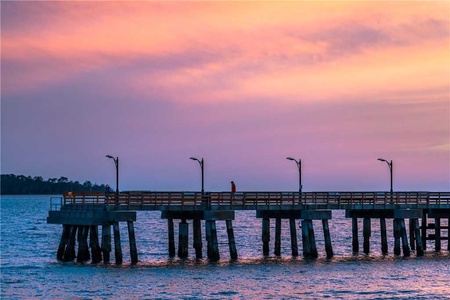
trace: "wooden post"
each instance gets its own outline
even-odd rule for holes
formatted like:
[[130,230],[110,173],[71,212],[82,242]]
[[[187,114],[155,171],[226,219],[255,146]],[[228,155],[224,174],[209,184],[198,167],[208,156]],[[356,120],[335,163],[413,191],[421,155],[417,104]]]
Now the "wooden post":
[[181,258],[187,258],[188,256],[188,224],[184,218],[179,224],[179,238],[178,257]]
[[213,248],[211,234],[211,220],[206,220],[205,223],[205,233],[207,244],[207,255],[208,259],[213,259]]
[[310,258],[311,256],[311,247],[309,235],[309,229],[308,220],[302,220],[302,240],[303,252],[303,256],[306,258]]
[[289,218],[290,226],[291,242],[292,256],[298,256],[298,246],[297,237],[296,224],[296,220],[292,218],[290,220]]
[[352,218],[352,248],[353,252],[359,252],[359,248],[358,233],[358,219],[356,218]]
[[102,256],[101,249],[99,243],[98,230],[98,226],[94,225],[96,226],[91,226],[90,231],[90,244],[92,255],[92,263],[96,264],[102,261]]
[[380,218],[380,222],[381,240],[381,250],[383,255],[384,255],[388,254],[388,245],[387,236],[386,223],[386,219],[384,218]]
[[280,256],[281,254],[281,218],[276,218],[275,227],[275,244],[274,253],[276,256]]
[[128,229],[129,241],[130,251],[131,263],[132,265],[137,264],[138,260],[138,256],[136,243],[134,227],[133,221],[127,221]]
[[270,219],[268,218],[263,218],[262,221],[262,233],[263,251],[263,255],[265,256],[269,255],[269,251],[270,233]]
[[436,252],[440,252],[441,250],[441,233],[440,218],[435,218],[435,250]]
[[219,252],[217,235],[216,222],[217,221],[213,220],[211,222],[211,240],[213,253],[212,254],[212,260],[217,261],[220,259],[220,255]]
[[422,216],[422,226],[421,230],[422,242],[423,250],[426,250],[427,242],[426,237],[427,239],[427,213],[424,209]]
[[84,262],[89,260],[90,258],[88,245],[87,241],[89,230],[89,226],[80,226],[78,232],[78,249],[77,262]]
[[57,260],[63,260],[65,249],[69,239],[70,235],[70,230],[71,226],[69,225],[63,225],[63,231],[61,237],[60,242],[57,253]]
[[363,246],[363,250],[365,254],[369,254],[370,250],[370,246],[371,228],[371,219],[369,218],[364,218],[363,221],[363,239],[364,237]]
[[231,259],[237,259],[238,257],[235,240],[233,228],[232,224],[232,220],[226,220],[227,233],[228,237],[230,254]]
[[407,231],[406,230],[405,221],[402,217],[402,219],[399,219],[401,233],[402,245],[403,255],[406,257],[410,256],[410,249],[408,243]]
[[318,253],[316,243],[314,231],[313,225],[313,221],[311,220],[307,220],[308,222],[308,227],[310,242],[311,252],[311,256],[312,258],[316,258],[318,257]]
[[329,228],[328,221],[327,219],[322,219],[323,230],[324,234],[325,248],[327,256],[327,258],[332,258],[334,254],[333,252],[332,245]]
[[193,246],[195,250],[197,260],[202,258],[202,243],[201,224],[201,220],[199,219],[194,219],[193,222],[193,237],[194,241],[193,242]]
[[103,262],[105,263],[109,263],[110,261],[111,243],[111,226],[109,225],[102,225],[102,241],[101,248],[103,255]]
[[169,257],[174,257],[175,255],[175,241],[174,228],[174,224],[173,219],[168,219],[168,243]]
[[114,239],[114,243],[115,257],[116,264],[122,264],[123,259],[122,252],[120,236],[120,233],[119,222],[115,221],[113,224]]
[[415,236],[415,232],[414,223],[413,219],[410,219],[409,222],[409,231],[410,235],[409,237],[410,243],[410,247],[412,251],[416,250]]
[[413,222],[413,227],[415,231],[415,240],[417,248],[416,253],[417,256],[423,256],[424,254],[424,252],[422,244],[422,239],[420,235],[420,231],[418,219],[411,219],[412,224]]
[[396,255],[400,255],[401,252],[400,247],[401,230],[400,226],[399,219],[394,219],[393,223],[394,229],[394,254]]
[[70,228],[70,231],[69,240],[67,244],[63,259],[66,262],[74,260],[75,256],[75,245],[76,241],[75,241],[77,230],[77,226],[75,225],[70,226],[69,224]]

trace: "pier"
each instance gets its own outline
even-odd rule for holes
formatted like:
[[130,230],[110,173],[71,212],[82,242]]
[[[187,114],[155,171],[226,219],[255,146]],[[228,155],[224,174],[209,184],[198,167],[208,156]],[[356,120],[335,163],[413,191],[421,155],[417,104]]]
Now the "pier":
[[[197,259],[203,258],[203,242],[206,242],[208,260],[216,261],[220,259],[216,222],[226,222],[230,259],[237,259],[238,255],[233,226],[236,210],[255,210],[255,217],[261,219],[261,246],[263,255],[270,255],[270,223],[275,221],[274,255],[279,256],[281,252],[281,219],[289,220],[292,256],[299,256],[297,222],[301,224],[302,255],[306,258],[317,259],[319,251],[316,245],[316,232],[322,231],[325,243],[324,251],[328,259],[334,256],[329,226],[333,210],[345,210],[345,215],[352,223],[352,232],[346,233],[352,236],[352,248],[355,253],[360,251],[358,219],[362,219],[363,253],[370,254],[370,241],[372,234],[371,224],[375,221],[380,223],[381,246],[383,255],[389,253],[386,225],[386,220],[392,220],[394,241],[393,253],[397,255],[410,256],[413,250],[417,256],[422,256],[427,249],[427,241],[434,242],[434,251],[442,251],[442,240],[447,241],[447,251],[450,251],[450,241],[449,226],[443,226],[441,220],[445,218],[450,225],[450,192],[242,192],[236,193],[222,192],[123,192],[119,194],[89,193],[75,193],[69,192],[60,197],[51,197],[47,223],[62,225],[61,239],[56,255],[58,260],[83,262],[88,261],[109,263],[114,241],[115,264],[122,264],[123,258],[120,234],[120,225],[126,225],[128,232],[131,264],[136,264],[138,260],[135,226],[137,211],[161,211],[161,218],[167,222],[168,246],[168,256],[184,258],[189,257],[189,224],[186,220],[192,220],[193,239],[192,244]],[[178,252],[175,243],[175,225],[178,225]],[[321,228],[314,228],[313,220],[321,221]],[[442,236],[442,229],[447,229],[447,236]],[[204,226],[204,240],[202,233],[202,222]]]

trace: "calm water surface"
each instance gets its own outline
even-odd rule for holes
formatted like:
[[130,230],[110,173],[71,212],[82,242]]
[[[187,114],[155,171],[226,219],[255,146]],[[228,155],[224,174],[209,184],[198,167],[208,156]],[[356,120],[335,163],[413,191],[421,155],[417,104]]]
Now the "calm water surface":
[[[333,219],[329,221],[335,255],[331,260],[326,259],[320,221],[314,224],[320,258],[316,260],[305,260],[301,256],[293,259],[290,253],[289,223],[283,220],[282,258],[271,256],[266,258],[262,257],[261,220],[255,218],[255,212],[236,212],[234,226],[239,258],[236,262],[229,259],[228,245],[220,244],[221,261],[212,264],[206,259],[195,261],[194,250],[190,248],[190,260],[168,259],[166,221],[160,219],[160,212],[139,212],[135,227],[139,259],[138,265],[130,266],[127,231],[125,225],[121,228],[124,265],[120,266],[99,264],[95,265],[57,262],[56,254],[62,227],[57,225],[46,225],[46,218],[49,207],[49,196],[3,196],[1,202],[1,299],[57,298],[62,299],[219,299],[315,299],[319,298],[362,299],[450,299],[450,254],[446,251],[448,244],[444,240],[442,253],[428,252],[424,257],[416,258],[414,252],[410,258],[396,257],[391,254],[382,256],[377,223],[372,222],[371,255],[351,254],[351,221],[344,218],[344,212],[333,210]],[[225,222],[217,222],[219,242],[227,243]],[[389,246],[392,253],[393,238],[390,233]],[[392,234],[392,222],[388,222],[388,230]],[[299,248],[301,251],[301,237],[298,229]],[[431,242],[427,248],[433,249]],[[111,260],[115,261],[113,251]]]

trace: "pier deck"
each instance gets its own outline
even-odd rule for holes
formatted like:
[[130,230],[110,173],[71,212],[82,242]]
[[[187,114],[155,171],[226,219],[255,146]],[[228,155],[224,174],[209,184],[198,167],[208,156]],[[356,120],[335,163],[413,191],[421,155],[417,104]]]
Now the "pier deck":
[[[415,250],[418,256],[422,255],[429,240],[435,240],[435,251],[441,251],[441,240],[446,240],[450,252],[450,236],[448,226],[441,226],[440,219],[447,219],[450,224],[450,192],[415,192],[254,192],[123,192],[119,194],[89,193],[65,193],[60,197],[52,197],[47,224],[63,224],[63,232],[57,258],[68,261],[75,258],[75,235],[78,230],[79,255],[77,261],[84,261],[89,259],[87,236],[90,231],[93,262],[99,262],[102,256],[105,263],[109,262],[109,252],[111,252],[111,226],[114,226],[114,240],[116,263],[122,263],[119,223],[127,221],[132,263],[137,263],[137,251],[133,223],[136,219],[136,211],[161,211],[161,219],[167,219],[169,239],[169,256],[175,256],[174,219],[179,219],[179,240],[178,257],[185,258],[188,254],[188,224],[185,220],[193,220],[193,242],[197,259],[202,257],[201,221],[205,221],[205,229],[208,252],[208,259],[219,260],[216,226],[216,221],[226,221],[231,258],[237,258],[237,254],[232,223],[235,211],[242,210],[256,210],[256,218],[262,218],[262,238],[264,255],[269,255],[270,229],[270,219],[275,219],[275,254],[280,255],[281,219],[289,219],[291,235],[292,255],[298,256],[296,221],[301,219],[302,244],[304,257],[318,257],[312,220],[322,220],[327,258],[333,256],[328,220],[332,218],[332,210],[346,210],[346,218],[352,218],[352,240],[354,253],[359,251],[358,228],[358,218],[363,219],[364,252],[369,253],[369,242],[371,234],[371,219],[379,219],[381,233],[383,254],[387,254],[386,218],[394,219],[394,254],[399,255],[402,249],[405,256],[410,256],[410,249]],[[98,244],[98,226],[102,226],[102,246]],[[409,219],[410,242],[408,242],[405,219]],[[447,237],[441,237],[441,229],[447,229]],[[428,224],[428,219],[432,219],[434,223]],[[434,234],[429,234],[426,230],[432,230]],[[419,219],[423,220],[419,227]]]

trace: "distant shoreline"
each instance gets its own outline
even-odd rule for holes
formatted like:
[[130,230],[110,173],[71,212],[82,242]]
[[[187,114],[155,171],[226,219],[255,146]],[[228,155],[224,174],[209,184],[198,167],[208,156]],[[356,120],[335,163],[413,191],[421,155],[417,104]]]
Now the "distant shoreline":
[[79,192],[82,191],[101,192],[105,191],[105,184],[94,184],[89,181],[82,183],[75,181],[69,181],[68,178],[63,176],[59,178],[50,178],[46,180],[40,176],[33,177],[29,176],[10,174],[1,174],[1,184],[0,195],[61,195],[67,191]]

